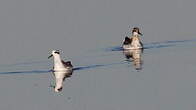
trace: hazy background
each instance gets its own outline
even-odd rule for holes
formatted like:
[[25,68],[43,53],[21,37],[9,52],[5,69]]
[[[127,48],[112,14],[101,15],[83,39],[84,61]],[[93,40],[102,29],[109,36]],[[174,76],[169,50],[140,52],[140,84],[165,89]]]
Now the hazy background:
[[128,27],[139,26],[144,34],[143,41],[148,42],[155,41],[187,39],[195,37],[196,32],[195,29],[196,25],[195,5],[196,1],[192,0],[152,0],[120,0],[122,1],[114,0],[2,0],[0,3],[0,28],[1,38],[0,42],[1,58],[1,64],[10,63],[24,59],[33,58],[38,56],[43,59],[46,58],[48,52],[52,49],[60,49],[64,51],[67,56],[79,54],[93,47],[101,47],[107,45],[113,45],[120,44],[125,35],[124,34],[129,31]]
[[[149,110],[196,110],[195,67],[195,43],[194,41],[196,33],[196,27],[195,0],[0,0],[0,72],[5,74],[0,74],[0,109],[5,110],[52,110],[56,109],[81,110]],[[172,47],[145,50],[143,56],[144,63],[142,71],[138,72],[131,65],[121,63],[124,59],[122,52],[103,51],[106,49],[112,47],[120,46],[125,35],[129,35],[129,29],[135,26],[140,27],[143,34],[142,41],[146,44],[150,44],[153,42],[158,42],[184,40],[191,40],[192,42],[177,43]],[[106,66],[79,71],[74,72],[74,74],[64,85],[63,93],[57,94],[49,87],[52,81],[52,76],[50,72],[44,74],[32,71],[46,71],[52,68],[52,61],[47,59],[49,52],[54,49],[59,49],[63,52],[61,57],[71,60],[75,66],[89,66],[100,64],[117,64],[110,66]],[[9,74],[9,72],[18,72],[22,74]]]

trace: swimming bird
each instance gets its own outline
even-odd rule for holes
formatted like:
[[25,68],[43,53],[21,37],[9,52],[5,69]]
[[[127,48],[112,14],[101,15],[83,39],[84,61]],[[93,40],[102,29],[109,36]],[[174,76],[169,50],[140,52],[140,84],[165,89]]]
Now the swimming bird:
[[69,70],[72,71],[73,69],[73,65],[72,67],[71,61],[68,61],[66,62],[62,60],[61,59],[59,50],[53,50],[51,54],[48,58],[48,59],[52,57],[53,55],[54,59],[54,64],[53,71],[65,71]]
[[142,37],[142,33],[141,33],[139,28],[138,27],[134,27],[132,30],[132,35],[133,36],[129,37],[126,36],[124,41],[123,44],[123,49],[142,49],[143,47],[143,45],[140,39],[140,34]]
[[51,54],[48,58],[51,58],[53,55],[54,59],[54,62],[53,73],[55,77],[55,84],[54,88],[55,92],[59,92],[62,91],[63,86],[63,82],[65,79],[66,78],[71,76],[73,71],[73,67],[71,63],[71,61],[68,61],[66,62],[62,60],[61,59],[59,50],[53,50]]

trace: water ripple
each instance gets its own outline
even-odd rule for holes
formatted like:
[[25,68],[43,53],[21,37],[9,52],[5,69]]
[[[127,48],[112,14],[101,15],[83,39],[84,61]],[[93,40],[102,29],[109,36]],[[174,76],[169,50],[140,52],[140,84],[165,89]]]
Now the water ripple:
[[[191,39],[193,40],[171,40],[160,42],[153,42],[145,44],[144,45],[144,49],[148,49],[159,48],[163,48],[176,46],[181,44],[179,43],[183,43],[196,42],[196,39]],[[122,51],[123,50],[122,46],[113,46],[115,47],[111,47],[104,49],[107,51]]]
[[[175,46],[180,45],[183,43],[196,42],[196,39],[191,39],[193,40],[172,40],[160,42],[153,42],[144,44],[144,49],[145,49],[149,50],[147,49],[159,48],[163,48]],[[121,62],[105,64],[98,64],[83,66],[79,66],[74,68],[74,71],[86,70],[91,69],[97,68],[110,66],[115,65],[123,64],[126,62],[122,62],[121,60]],[[0,72],[0,74],[33,74],[48,73],[53,71],[51,70],[32,70],[28,71],[28,70],[26,71],[12,71],[4,72]],[[31,65],[41,63],[45,63],[48,61],[36,61],[34,62],[25,62],[21,63],[11,64],[8,66],[14,66],[18,65],[16,66],[25,65]],[[103,50],[107,51],[123,51],[123,48],[120,46],[114,46],[112,47],[110,47]],[[8,65],[1,65],[1,67],[5,67],[5,66],[7,67]]]
[[26,75],[26,73],[29,74],[33,74],[31,73],[35,74],[44,73],[52,72],[52,70],[34,70],[30,71],[18,71],[4,72],[0,72],[0,74],[21,74],[25,73]]

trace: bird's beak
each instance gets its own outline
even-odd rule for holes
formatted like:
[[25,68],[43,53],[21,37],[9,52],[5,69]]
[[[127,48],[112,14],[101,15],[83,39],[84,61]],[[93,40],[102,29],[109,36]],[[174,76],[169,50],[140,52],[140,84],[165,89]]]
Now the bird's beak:
[[48,58],[48,59],[52,57],[54,55],[51,54]]

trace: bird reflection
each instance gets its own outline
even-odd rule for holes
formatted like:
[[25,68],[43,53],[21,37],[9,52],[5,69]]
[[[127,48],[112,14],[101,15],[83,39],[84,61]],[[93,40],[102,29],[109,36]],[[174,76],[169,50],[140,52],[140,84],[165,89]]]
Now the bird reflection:
[[123,52],[126,58],[127,59],[132,62],[133,62],[133,64],[136,70],[142,70],[142,58],[141,60],[142,55],[141,54],[143,53],[143,49],[127,49],[129,50],[124,50]]
[[54,88],[55,92],[59,92],[62,91],[63,87],[63,83],[66,78],[71,77],[71,76],[73,72],[72,70],[68,70],[64,71],[53,71],[53,73],[55,80],[55,84]]

